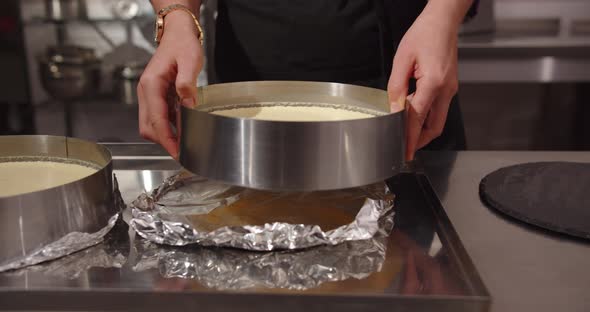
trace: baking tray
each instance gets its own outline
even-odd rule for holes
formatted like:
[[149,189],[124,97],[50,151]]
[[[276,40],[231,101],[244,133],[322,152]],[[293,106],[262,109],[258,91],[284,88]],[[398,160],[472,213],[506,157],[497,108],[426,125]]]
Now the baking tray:
[[[299,311],[303,310],[352,312],[357,311],[449,311],[458,312],[489,311],[490,297],[477,272],[425,175],[408,173],[390,180],[389,184],[396,194],[396,225],[388,243],[398,248],[384,260],[399,267],[399,273],[389,276],[381,272],[372,274],[371,279],[381,283],[369,283],[365,280],[350,279],[338,282],[330,282],[331,287],[307,290],[263,289],[221,290],[207,287],[197,276],[179,277],[179,269],[195,267],[185,259],[199,258],[208,252],[224,259],[237,251],[218,248],[172,247],[154,247],[161,257],[145,270],[137,270],[136,266],[145,255],[137,246],[145,242],[131,232],[129,240],[119,239],[128,243],[109,246],[109,254],[116,254],[111,248],[118,248],[121,253],[131,250],[127,264],[117,266],[103,263],[86,268],[77,276],[55,273],[52,266],[7,274],[0,274],[0,310],[119,311],[192,311],[196,310],[219,311]],[[165,170],[122,170],[116,172],[122,191],[137,194],[159,183],[176,172]],[[140,157],[132,161],[124,157],[121,169],[134,168],[143,161]],[[415,261],[416,257],[408,258],[409,254],[422,256],[429,261]],[[160,168],[167,168],[173,161],[163,161]],[[68,263],[72,268],[85,263]],[[228,263],[228,261],[210,262],[213,267],[217,263]],[[117,232],[125,236],[129,234],[125,230]],[[221,272],[227,271],[237,267],[228,267]],[[420,283],[411,283],[418,277]]]
[[[370,88],[336,83],[289,81],[257,81],[220,84],[201,87],[199,91],[198,107],[194,108],[182,107],[178,127],[180,131],[180,163],[191,172],[209,179],[235,185],[258,189],[302,191],[341,189],[372,184],[393,176],[404,163],[404,111],[391,113],[386,91]],[[338,121],[312,122],[288,122],[229,117],[208,113],[213,110],[250,106],[264,106],[269,105],[310,106],[336,107],[365,112],[373,112],[382,115],[372,118]]]
[[[57,160],[76,163],[81,162],[95,166],[98,171],[82,179],[56,187],[30,193],[0,198],[0,219],[2,223],[0,231],[0,267],[36,253],[36,259],[46,259],[58,254],[60,250],[42,250],[42,248],[63,238],[69,233],[96,233],[108,226],[111,219],[118,213],[120,208],[114,203],[111,154],[105,147],[83,140],[58,136],[0,136],[0,159],[24,158],[31,160]],[[63,245],[61,250],[67,246]]]

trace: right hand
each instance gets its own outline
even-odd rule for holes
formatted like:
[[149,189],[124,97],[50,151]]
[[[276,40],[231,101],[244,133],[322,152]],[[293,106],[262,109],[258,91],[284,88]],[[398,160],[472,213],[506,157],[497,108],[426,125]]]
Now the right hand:
[[142,137],[149,140],[160,144],[173,158],[178,159],[178,140],[169,121],[175,117],[170,115],[169,105],[175,105],[167,102],[168,94],[174,91],[181,100],[182,105],[189,107],[195,107],[197,98],[197,78],[203,63],[203,50],[198,39],[198,31],[191,16],[185,12],[177,11],[168,14],[165,19],[164,33],[161,39],[160,44],[141,76],[137,89],[139,108],[139,131]]

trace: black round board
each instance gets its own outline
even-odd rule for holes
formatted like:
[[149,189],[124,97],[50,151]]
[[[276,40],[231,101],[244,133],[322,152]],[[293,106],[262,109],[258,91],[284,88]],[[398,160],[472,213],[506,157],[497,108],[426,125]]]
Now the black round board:
[[488,206],[518,220],[549,230],[587,239],[590,239],[590,163],[556,162],[539,162],[521,164],[502,168],[495,171],[483,178],[480,184],[480,196],[483,203]]

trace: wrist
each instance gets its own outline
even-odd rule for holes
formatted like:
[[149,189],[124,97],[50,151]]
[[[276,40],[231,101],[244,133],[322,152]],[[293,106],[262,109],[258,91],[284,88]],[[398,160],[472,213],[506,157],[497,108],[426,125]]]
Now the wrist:
[[172,31],[176,32],[180,35],[185,34],[195,34],[202,46],[204,39],[204,34],[197,18],[189,8],[181,4],[176,3],[169,6],[165,7],[159,11],[156,20],[155,40],[156,44],[159,44],[164,35],[162,34],[167,33],[164,29],[168,28],[168,32]]
[[192,17],[186,12],[180,11],[182,10],[172,11],[172,12],[168,13],[164,19],[164,24],[165,28],[170,29],[170,28],[175,29],[181,28],[184,29],[189,28],[196,31],[196,29]]
[[162,9],[171,5],[176,4],[180,4],[190,9],[190,10],[194,15],[198,17],[199,16],[201,3],[203,1],[197,0],[150,0],[151,3],[154,10],[156,14]]

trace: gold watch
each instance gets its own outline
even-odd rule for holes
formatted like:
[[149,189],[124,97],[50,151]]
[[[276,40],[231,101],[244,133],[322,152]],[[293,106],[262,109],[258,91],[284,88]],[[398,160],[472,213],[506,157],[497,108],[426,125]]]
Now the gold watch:
[[159,9],[155,23],[155,32],[154,41],[158,46],[163,35],[164,29],[164,19],[166,15],[174,11],[179,10],[183,11],[189,14],[193,19],[197,28],[198,32],[198,38],[202,46],[204,39],[204,34],[202,30],[201,26],[198,20],[188,7],[180,4],[173,4],[166,7],[160,10]]

